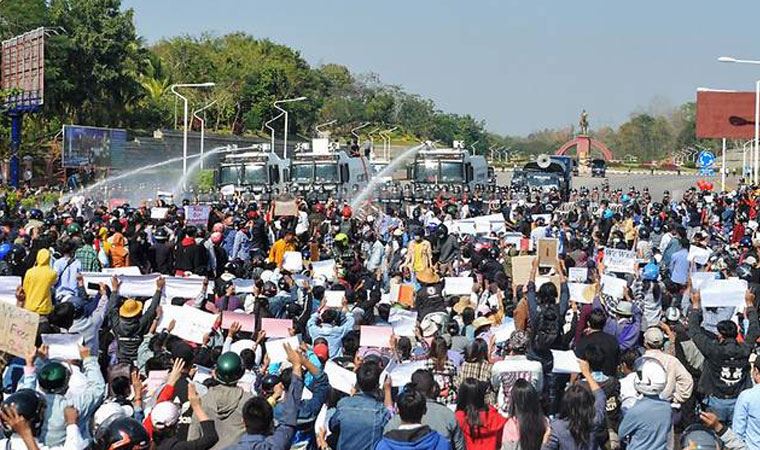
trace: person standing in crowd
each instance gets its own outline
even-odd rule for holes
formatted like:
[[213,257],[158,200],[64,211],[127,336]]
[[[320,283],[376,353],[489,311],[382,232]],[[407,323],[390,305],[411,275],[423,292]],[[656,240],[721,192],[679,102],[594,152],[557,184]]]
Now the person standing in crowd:
[[501,450],[540,450],[543,444],[548,437],[549,423],[543,412],[539,393],[529,382],[523,379],[518,379],[514,384],[510,392],[509,417],[504,426]]
[[284,233],[282,238],[277,240],[271,248],[269,254],[268,258],[271,263],[275,264],[278,268],[281,267],[283,262],[285,253],[295,251],[295,244],[296,240],[294,232],[289,230]]
[[473,378],[467,378],[460,384],[456,408],[456,418],[464,434],[466,450],[484,450],[496,448],[500,448],[503,431],[506,419],[500,415],[494,406],[485,402],[486,384]]
[[28,310],[44,316],[53,312],[52,290],[57,280],[57,273],[52,269],[50,264],[51,258],[50,251],[42,248],[37,253],[35,266],[27,271],[23,281],[23,291],[25,295],[25,300],[24,307]]
[[79,261],[81,265],[81,271],[86,272],[99,272],[102,270],[102,266],[98,258],[98,253],[94,246],[95,240],[95,236],[91,231],[87,231],[82,235],[83,245],[76,250],[74,255],[75,259]]

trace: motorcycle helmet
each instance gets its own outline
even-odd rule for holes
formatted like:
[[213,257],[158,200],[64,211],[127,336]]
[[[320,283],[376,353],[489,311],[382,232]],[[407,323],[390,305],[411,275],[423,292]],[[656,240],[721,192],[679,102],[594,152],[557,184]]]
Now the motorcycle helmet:
[[153,234],[153,236],[156,241],[163,242],[168,240],[169,236],[167,230],[163,227],[159,227]]
[[664,389],[667,382],[667,374],[664,368],[660,362],[654,358],[645,356],[638,359],[634,365],[634,387],[638,393],[647,396],[658,396]]
[[752,246],[752,240],[750,236],[746,236],[742,237],[739,243],[740,247],[745,248],[751,248]]
[[107,426],[101,428],[95,439],[94,449],[99,450],[146,450],[150,448],[151,440],[146,430],[140,422],[130,417],[123,417],[115,420]]
[[5,243],[0,244],[0,259],[5,259],[5,258],[11,251],[13,247],[10,243],[5,242]]
[[48,393],[58,394],[63,395],[68,389],[69,380],[71,373],[69,369],[61,363],[56,361],[53,361],[43,366],[38,375],[38,381],[41,388]]
[[[46,405],[45,397],[40,393],[32,389],[20,389],[3,400],[3,406],[7,406],[14,405],[18,414],[26,419],[29,423],[35,436],[39,435],[42,425],[45,413]],[[2,425],[7,428],[7,423]],[[10,431],[8,428],[6,431]]]
[[645,227],[641,227],[638,232],[638,235],[640,239],[645,240],[649,239],[650,235],[649,229]]
[[217,362],[215,373],[216,380],[223,384],[229,385],[233,385],[244,375],[244,368],[240,358],[235,352],[226,352],[220,356]]
[[655,262],[650,262],[646,264],[642,271],[642,280],[657,281],[659,274],[659,267]]
[[39,209],[34,208],[36,209],[31,209],[29,213],[29,218],[34,220],[38,220],[42,221],[44,216],[42,211]]

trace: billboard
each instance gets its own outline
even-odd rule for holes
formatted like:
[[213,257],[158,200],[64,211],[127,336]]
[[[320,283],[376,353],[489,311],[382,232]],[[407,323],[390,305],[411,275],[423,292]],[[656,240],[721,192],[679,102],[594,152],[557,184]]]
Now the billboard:
[[126,130],[72,125],[64,125],[63,134],[62,167],[80,167],[90,165],[98,167],[112,167],[112,160],[119,160],[123,157],[127,134]]
[[44,101],[44,49],[45,31],[42,27],[2,42],[2,50],[0,54],[0,85],[3,90],[10,90],[11,94],[5,100],[5,104],[12,110],[28,110],[40,107]]
[[754,137],[755,108],[755,92],[743,92],[708,90],[699,90],[697,94],[696,129],[697,138],[713,138],[750,139]]

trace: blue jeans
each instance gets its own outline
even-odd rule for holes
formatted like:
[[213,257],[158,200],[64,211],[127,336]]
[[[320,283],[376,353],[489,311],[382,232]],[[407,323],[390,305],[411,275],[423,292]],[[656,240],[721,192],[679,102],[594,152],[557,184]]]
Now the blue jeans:
[[737,400],[736,398],[730,399],[721,399],[713,396],[709,396],[704,400],[704,404],[717,415],[718,419],[727,427],[731,425],[733,414],[735,404]]

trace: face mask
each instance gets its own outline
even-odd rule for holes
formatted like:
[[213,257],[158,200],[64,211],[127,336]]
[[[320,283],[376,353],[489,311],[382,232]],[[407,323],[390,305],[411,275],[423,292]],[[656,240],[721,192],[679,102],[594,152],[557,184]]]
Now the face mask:
[[415,239],[415,241],[419,243],[420,242],[422,241],[422,237],[420,236],[416,236]]

